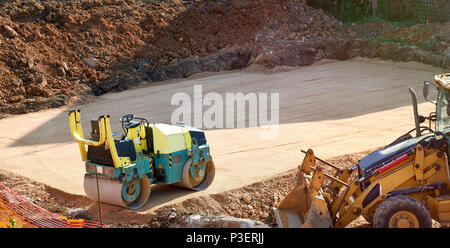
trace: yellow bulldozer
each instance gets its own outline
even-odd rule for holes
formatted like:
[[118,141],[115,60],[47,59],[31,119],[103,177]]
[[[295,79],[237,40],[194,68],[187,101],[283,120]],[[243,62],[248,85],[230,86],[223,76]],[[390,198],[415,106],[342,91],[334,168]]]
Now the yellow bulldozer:
[[[409,89],[412,98],[415,123],[415,128],[398,138],[390,144],[360,159],[356,165],[346,169],[341,168],[315,156],[313,150],[301,151],[306,154],[303,161],[299,168],[296,186],[277,206],[275,210],[275,216],[279,227],[312,227],[317,228],[326,227],[345,227],[361,215],[376,228],[427,228],[432,227],[432,218],[443,225],[450,224],[450,171],[448,158],[450,153],[450,73],[435,76],[433,82],[424,81],[423,94],[425,99],[436,105],[435,111],[424,117],[418,114],[416,94],[413,89]],[[318,161],[336,172],[330,173],[316,163]],[[420,125],[428,120],[428,126]]]

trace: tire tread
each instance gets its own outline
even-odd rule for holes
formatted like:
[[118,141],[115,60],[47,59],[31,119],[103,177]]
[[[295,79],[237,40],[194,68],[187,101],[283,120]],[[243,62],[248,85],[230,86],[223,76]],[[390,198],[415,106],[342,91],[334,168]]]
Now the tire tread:
[[422,203],[415,199],[409,196],[401,195],[390,197],[382,202],[378,207],[373,217],[373,226],[377,228],[387,228],[389,224],[389,220],[392,215],[396,209],[405,209],[410,211],[414,213],[418,219],[420,228],[432,228],[432,221],[431,216],[429,212]]

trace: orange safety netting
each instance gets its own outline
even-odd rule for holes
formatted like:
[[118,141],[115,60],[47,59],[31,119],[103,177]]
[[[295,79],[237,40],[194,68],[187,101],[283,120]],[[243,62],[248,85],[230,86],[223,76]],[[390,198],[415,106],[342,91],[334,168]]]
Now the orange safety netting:
[[63,216],[52,213],[29,201],[29,200],[15,192],[0,182],[0,227],[11,227],[11,217],[17,221],[17,226],[21,226],[24,228],[93,228],[108,227],[97,222],[80,219],[67,219]]

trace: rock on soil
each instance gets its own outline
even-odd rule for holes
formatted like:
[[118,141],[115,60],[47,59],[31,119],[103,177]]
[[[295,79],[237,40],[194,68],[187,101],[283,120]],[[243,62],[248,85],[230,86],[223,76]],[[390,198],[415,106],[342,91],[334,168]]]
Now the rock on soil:
[[4,34],[10,38],[14,38],[18,35],[16,31],[12,28],[6,25],[2,25],[1,24],[0,29]]
[[98,61],[98,60],[94,58],[88,57],[87,58],[83,58],[82,60],[85,64],[91,68],[95,69],[96,67],[97,69]]
[[193,214],[183,219],[178,223],[169,225],[170,228],[269,228],[269,226],[259,221],[248,219],[237,218],[228,216],[222,216]]

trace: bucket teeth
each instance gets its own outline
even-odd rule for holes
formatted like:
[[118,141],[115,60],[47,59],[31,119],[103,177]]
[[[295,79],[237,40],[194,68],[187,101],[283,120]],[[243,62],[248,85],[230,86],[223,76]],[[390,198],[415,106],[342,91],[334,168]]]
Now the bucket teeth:
[[279,227],[290,228],[310,227],[315,228],[326,228],[333,227],[333,223],[329,213],[328,206],[325,200],[320,193],[320,186],[323,181],[318,179],[323,178],[323,172],[318,170],[314,174],[310,180],[306,179],[302,171],[299,171],[296,187],[279,203],[274,211],[277,223]]
[[[305,194],[298,199],[300,191],[290,193],[287,197],[292,198],[285,202],[286,198],[280,203],[287,203],[284,205],[280,205],[274,210],[277,223],[279,227],[286,228],[302,228],[306,227],[315,228],[328,228],[333,227],[333,223],[329,213],[327,203],[318,192],[314,192],[314,190],[308,190],[308,193],[302,190]],[[291,205],[291,203],[296,203],[295,205]]]

